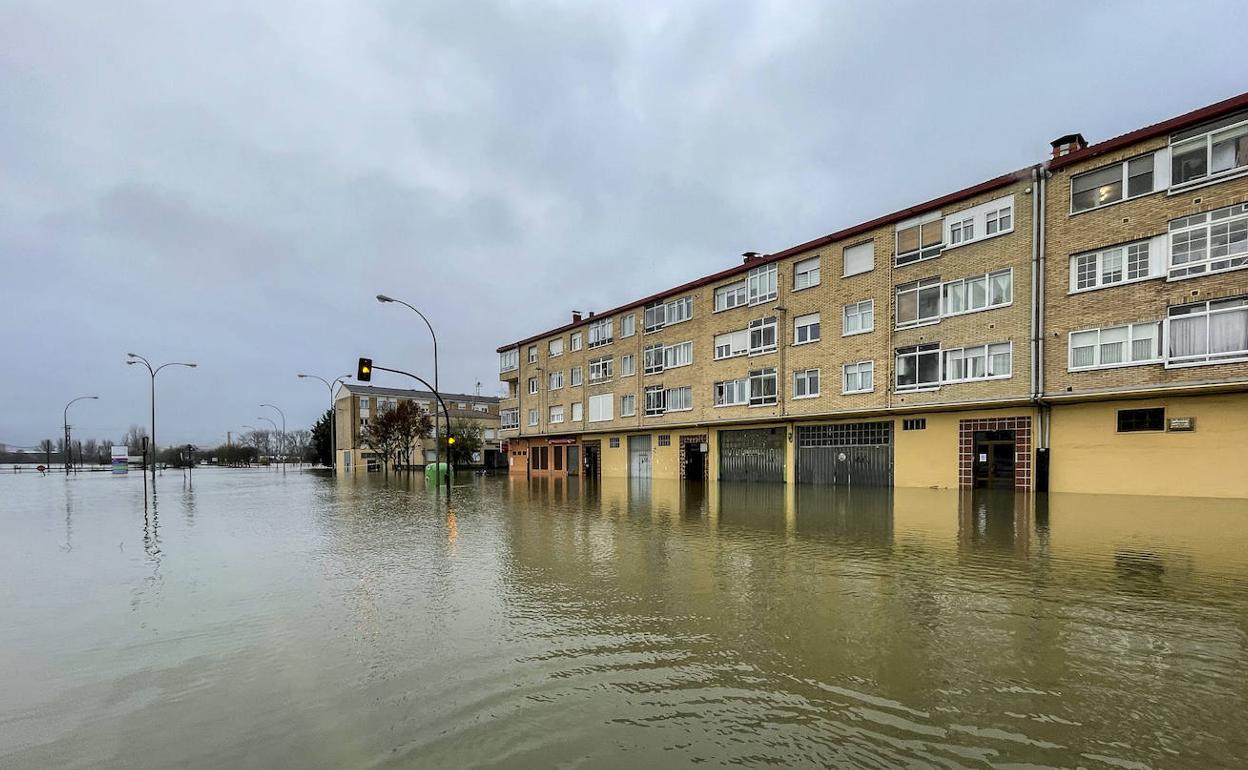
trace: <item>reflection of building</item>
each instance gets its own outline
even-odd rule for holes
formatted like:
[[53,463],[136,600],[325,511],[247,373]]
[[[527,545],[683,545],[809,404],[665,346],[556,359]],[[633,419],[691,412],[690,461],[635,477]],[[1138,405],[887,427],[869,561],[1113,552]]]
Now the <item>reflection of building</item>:
[[[445,422],[433,393],[428,391],[377,387],[343,383],[335,396],[336,446],[339,468],[344,471],[380,469],[379,460],[363,439],[371,420],[405,400],[414,401],[431,416],[438,415],[440,429],[445,430]],[[477,465],[491,468],[504,465],[499,436],[498,397],[442,393],[452,424],[463,419],[480,427],[482,432],[482,448]],[[436,437],[431,434],[420,449],[412,452],[413,464],[420,465],[434,462],[436,454]]]
[[1248,497],[1248,480],[1226,452],[1248,428],[1248,197],[1248,99],[1247,95],[1088,148],[1077,134],[1057,140],[1050,160],[770,255],[747,254],[742,264],[602,313],[573,313],[569,324],[499,347],[501,377],[510,391],[499,407],[512,473],[538,477],[575,475],[797,482],[834,486],[997,487],[1029,490],[1051,484],[1055,490]]

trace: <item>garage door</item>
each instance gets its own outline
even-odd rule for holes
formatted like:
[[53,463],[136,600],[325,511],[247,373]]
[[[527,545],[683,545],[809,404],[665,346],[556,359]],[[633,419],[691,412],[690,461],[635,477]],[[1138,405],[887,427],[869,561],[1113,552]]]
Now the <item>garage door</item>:
[[799,426],[797,430],[797,479],[799,483],[845,486],[892,486],[893,479],[892,423],[887,421],[829,425]]
[[784,428],[747,430],[719,431],[720,479],[724,481],[784,482]]

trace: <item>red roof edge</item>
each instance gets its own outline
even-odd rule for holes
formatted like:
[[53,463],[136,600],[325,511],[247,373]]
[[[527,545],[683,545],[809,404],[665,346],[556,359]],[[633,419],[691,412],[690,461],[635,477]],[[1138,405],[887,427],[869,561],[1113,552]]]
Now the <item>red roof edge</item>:
[[1059,169],[1113,151],[1131,144],[1149,139],[1197,124],[1218,118],[1241,109],[1248,108],[1248,92],[1214,104],[1203,107],[1173,118],[1112,138],[1078,151],[1050,160],[1047,167],[1051,170]]
[[885,225],[903,220],[1030,178],[1037,165],[1011,172],[963,189],[791,247],[765,257],[711,274],[605,311],[595,313],[594,317],[557,327],[497,348],[499,353],[577,328],[626,310],[642,306],[654,300],[721,281],[764,265],[841,240],[847,239]]

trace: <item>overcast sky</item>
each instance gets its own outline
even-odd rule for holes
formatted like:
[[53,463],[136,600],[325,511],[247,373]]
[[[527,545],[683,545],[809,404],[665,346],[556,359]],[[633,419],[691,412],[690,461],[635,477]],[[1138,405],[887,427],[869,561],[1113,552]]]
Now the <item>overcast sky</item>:
[[59,434],[64,402],[83,393],[101,397],[72,407],[77,437],[118,438],[130,423],[147,423],[147,374],[124,364],[126,352],[200,363],[197,370],[167,369],[158,378],[159,439],[209,445],[255,421],[262,401],[284,407],[290,427],[307,427],[329,400],[323,386],[294,377],[303,370],[330,378],[353,370],[357,355],[431,376],[429,336],[415,315],[372,298],[383,291],[420,306],[440,332],[441,382],[445,390],[498,394],[496,346],[565,322],[571,309],[600,310],[737,263],[743,250],[771,252],[1039,161],[1059,134],[1079,130],[1094,142],[1248,90],[1244,45],[1248,4],[1024,3],[974,3],[955,9],[936,3],[729,2],[625,3],[227,2],[0,0],[0,364],[0,442],[24,446]]

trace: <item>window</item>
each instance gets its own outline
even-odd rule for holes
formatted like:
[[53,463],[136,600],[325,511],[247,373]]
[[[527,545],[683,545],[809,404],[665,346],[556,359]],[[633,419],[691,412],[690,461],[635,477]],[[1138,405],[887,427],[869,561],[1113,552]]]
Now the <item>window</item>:
[[635,416],[635,395],[631,394],[621,395],[621,416],[624,417]]
[[561,371],[549,372],[549,390],[558,390],[563,387],[564,379],[563,372]]
[[940,348],[937,342],[897,349],[896,355],[896,387],[897,391],[939,387],[940,379]]
[[536,363],[538,356],[538,351],[536,345],[531,345],[528,349],[528,363]]
[[644,390],[644,403],[646,416],[661,416],[666,410],[666,392],[661,384],[660,385],[647,386]]
[[926,418],[905,418],[903,421],[903,430],[909,431],[914,430],[926,430]]
[[1171,185],[1176,186],[1197,183],[1212,178],[1237,172],[1248,168],[1248,113],[1240,113],[1201,127],[1171,136]]
[[794,372],[794,384],[793,399],[813,398],[820,395],[820,370],[817,368]]
[[475,412],[488,413],[489,410],[488,405],[482,404],[474,404],[472,408]]
[[988,274],[946,282],[942,287],[942,306],[941,315],[946,316],[978,311],[1006,305],[1012,303],[1012,268]]
[[592,396],[588,399],[589,405],[589,412],[588,421],[592,423],[613,420],[613,394],[601,394]]
[[620,360],[620,371],[621,377],[631,376],[635,374],[635,361],[634,354],[629,353],[621,355]]
[[505,351],[500,354],[500,372],[506,372],[518,369],[518,349],[514,349]]
[[748,304],[753,305],[773,300],[778,296],[778,269],[775,263],[755,268],[747,273],[747,282]]
[[648,304],[644,308],[644,331],[648,333],[661,329],[665,326],[666,312],[665,305],[661,302],[653,302]]
[[532,395],[538,393],[538,381],[536,377],[531,377],[528,381],[528,393]]
[[666,324],[670,326],[674,324],[689,320],[692,316],[692,297],[684,297],[667,303],[666,310]]
[[843,252],[843,277],[845,277],[870,271],[874,269],[874,240],[845,248]]
[[1152,193],[1163,185],[1155,185],[1155,154],[1146,155],[1074,176],[1071,183],[1071,212],[1075,213],[1105,206],[1122,200]]
[[714,356],[716,360],[745,355],[749,352],[749,330],[740,330],[714,336],[715,351]]
[[749,336],[749,355],[756,355],[775,351],[777,346],[777,318],[772,316],[751,321],[748,328]]
[[1248,202],[1208,212],[1174,220],[1169,223],[1170,251],[1169,278],[1174,279],[1243,268],[1248,266]]
[[588,346],[590,349],[609,344],[613,341],[613,320],[609,318],[601,320],[595,321],[590,324],[588,328]]
[[1002,208],[990,210],[985,217],[985,235],[994,235],[1012,230],[1012,205]]
[[872,331],[874,327],[874,300],[865,300],[860,302],[844,306],[843,311],[843,337]]
[[663,369],[668,369],[681,367],[690,365],[692,362],[692,352],[693,348],[692,341],[687,341],[678,344],[667,346],[663,348]]
[[582,385],[582,375],[583,377],[582,367],[578,366],[570,368],[570,386],[574,387]]
[[895,325],[899,328],[938,321],[941,313],[941,284],[939,276],[899,285],[896,289],[897,320]]
[[671,446],[671,438],[670,434],[662,434],[657,437],[657,442],[658,446]]
[[550,340],[549,345],[548,354],[550,357],[554,357],[562,355],[564,351],[564,341],[562,337]]
[[578,351],[582,349],[582,332],[573,332],[570,336],[571,343],[570,347],[572,351]]
[[591,385],[608,381],[613,378],[614,370],[614,363],[611,355],[589,360],[589,381]]
[[745,378],[714,383],[714,406],[720,406],[743,405],[748,404],[750,381]]
[[551,424],[558,424],[564,422],[564,407],[561,405],[558,405],[549,407],[549,418],[548,422]]
[[576,402],[571,405],[571,422],[581,423],[583,419],[583,406],[582,402]]
[[644,331],[648,333],[656,331],[673,324],[689,320],[692,316],[692,297],[684,297],[667,302],[654,302],[646,305],[644,309]]
[[514,429],[519,427],[519,408],[505,409],[500,411],[500,429]]
[[1160,276],[1160,258],[1154,260],[1152,256],[1155,247],[1159,253],[1164,250],[1164,239],[1159,238],[1119,245],[1094,252],[1072,255],[1070,265],[1070,288],[1072,292],[1083,291]]
[[660,343],[646,346],[643,350],[643,372],[647,375],[659,373],[663,372],[663,345]]
[[765,368],[749,372],[749,406],[777,404],[777,377],[775,368]]
[[528,411],[528,426],[537,426],[539,421],[539,414],[537,408],[530,408]]
[[636,320],[635,315],[629,314],[621,318],[621,337],[627,338],[633,336],[635,333],[635,324]]
[[815,313],[795,317],[794,322],[794,344],[798,345],[820,340],[820,313]]
[[949,241],[950,245],[957,245],[974,238],[974,218],[967,218],[965,219],[956,221],[950,224],[950,237]]
[[933,212],[918,218],[897,224],[896,231],[896,249],[895,264],[899,266],[939,256],[943,249],[943,221],[939,212]]
[[870,392],[874,389],[873,376],[873,361],[864,361],[851,364],[843,365],[843,390],[844,394]]
[[961,348],[944,350],[944,382],[955,382],[1010,377],[1012,372],[1012,347],[1010,342]]
[[1069,370],[1102,368],[1161,362],[1161,339],[1159,322],[1140,323],[1073,332],[1070,336],[1068,366]]
[[610,437],[609,440],[609,448],[620,448],[620,441],[619,437]]
[[820,284],[820,257],[814,257],[796,263],[794,267],[794,290],[796,291],[816,286]]
[[1143,408],[1117,410],[1117,432],[1163,431],[1165,426],[1164,408]]
[[717,312],[741,306],[747,305],[747,292],[746,281],[741,281],[720,287],[715,290],[715,311]]
[[1170,308],[1167,320],[1166,338],[1168,342],[1166,366],[1209,364],[1248,358],[1248,296],[1189,304]]
[[677,411],[688,411],[692,409],[692,390],[691,386],[684,386],[666,390],[666,411],[670,412]]

